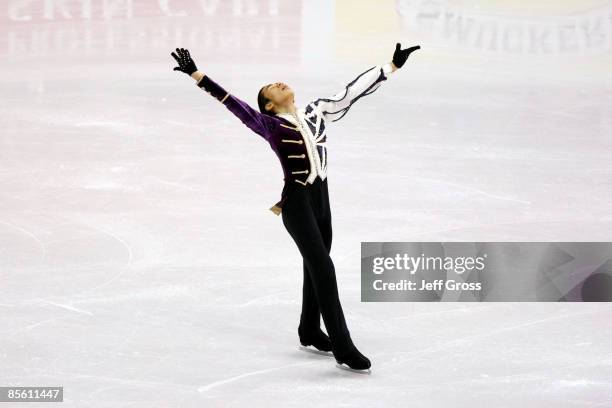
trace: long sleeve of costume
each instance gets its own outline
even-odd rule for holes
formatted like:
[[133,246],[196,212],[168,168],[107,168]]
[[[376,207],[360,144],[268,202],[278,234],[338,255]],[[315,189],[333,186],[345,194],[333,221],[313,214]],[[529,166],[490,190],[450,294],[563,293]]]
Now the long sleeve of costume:
[[242,122],[253,131],[268,141],[269,135],[274,132],[277,122],[273,118],[258,111],[252,108],[249,104],[226,91],[224,88],[214,81],[206,74],[196,85],[204,90],[218,100]]
[[348,111],[353,104],[362,97],[373,93],[379,88],[382,82],[387,79],[387,75],[393,72],[390,62],[385,64],[374,66],[360,74],[354,79],[346,85],[344,89],[329,98],[320,98],[311,102],[315,107],[321,111],[325,120],[334,122],[342,118]]

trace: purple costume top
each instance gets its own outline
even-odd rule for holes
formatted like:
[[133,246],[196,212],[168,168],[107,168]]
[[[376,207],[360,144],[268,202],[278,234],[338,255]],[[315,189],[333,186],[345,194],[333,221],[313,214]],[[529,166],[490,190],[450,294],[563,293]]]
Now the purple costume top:
[[393,72],[391,65],[387,63],[369,68],[354,79],[341,91],[329,98],[318,98],[308,103],[305,108],[296,109],[296,117],[288,113],[280,113],[273,116],[261,113],[242,100],[231,94],[206,75],[196,84],[222,103],[239,119],[248,127],[268,142],[280,161],[284,174],[285,183],[280,200],[269,209],[277,215],[281,213],[283,206],[293,189],[302,187],[314,182],[317,176],[324,180],[327,174],[326,124],[340,119],[346,114],[354,102],[363,96],[368,95],[377,90],[381,82],[387,79],[386,74]]

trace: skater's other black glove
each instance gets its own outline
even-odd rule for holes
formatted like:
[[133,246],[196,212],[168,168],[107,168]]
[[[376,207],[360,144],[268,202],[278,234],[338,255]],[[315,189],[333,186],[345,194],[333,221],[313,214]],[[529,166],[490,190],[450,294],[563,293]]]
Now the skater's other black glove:
[[400,43],[397,43],[394,53],[392,62],[397,68],[401,68],[407,60],[411,53],[421,48],[419,46],[415,46],[402,50]]
[[176,48],[176,53],[172,52],[171,54],[177,62],[179,66],[176,67],[172,70],[176,71],[180,71],[186,74],[190,75],[198,70],[187,49],[181,48]]

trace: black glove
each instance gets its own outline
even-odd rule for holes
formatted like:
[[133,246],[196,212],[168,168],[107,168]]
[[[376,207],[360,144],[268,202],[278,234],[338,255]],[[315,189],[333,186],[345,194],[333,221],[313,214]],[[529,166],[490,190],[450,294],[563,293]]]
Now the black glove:
[[190,75],[198,70],[195,64],[190,55],[188,50],[181,48],[176,48],[176,53],[174,52],[171,53],[172,57],[174,57],[177,62],[179,66],[172,69],[175,71],[180,71],[186,74]]
[[397,68],[401,68],[407,60],[410,54],[416,50],[420,49],[420,46],[414,46],[404,50],[400,49],[400,43],[397,43],[394,53],[392,62]]

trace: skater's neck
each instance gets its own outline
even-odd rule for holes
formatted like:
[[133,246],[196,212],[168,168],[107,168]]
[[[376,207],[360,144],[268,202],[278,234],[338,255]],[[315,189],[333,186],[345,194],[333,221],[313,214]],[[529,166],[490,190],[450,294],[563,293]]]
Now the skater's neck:
[[285,113],[289,113],[293,115],[297,114],[296,113],[296,108],[294,104],[292,102],[290,105],[284,106],[279,106],[276,111],[277,114]]

